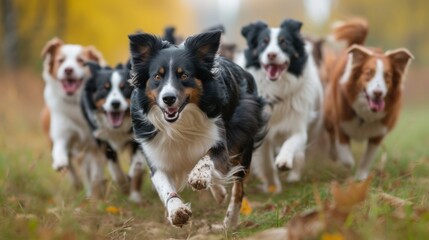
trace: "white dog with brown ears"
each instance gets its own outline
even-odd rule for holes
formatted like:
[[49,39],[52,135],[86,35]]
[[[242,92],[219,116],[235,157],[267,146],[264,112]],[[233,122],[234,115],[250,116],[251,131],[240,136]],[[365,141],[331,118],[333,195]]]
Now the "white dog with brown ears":
[[68,169],[75,187],[79,189],[82,185],[77,173],[73,167],[72,160],[82,156],[83,161],[80,165],[81,171],[88,197],[99,197],[101,193],[101,188],[103,179],[102,166],[105,157],[100,152],[83,115],[80,104],[81,96],[84,86],[84,82],[88,75],[85,65],[86,61],[92,60],[97,62],[101,65],[106,65],[102,55],[95,47],[91,46],[84,47],[80,45],[64,44],[59,38],[55,38],[47,42],[42,52],[42,57],[44,58],[43,71],[43,78],[45,82],[44,95],[44,99],[46,105],[42,115],[43,126],[51,141],[52,145],[52,156],[53,160],[52,167],[56,170]]

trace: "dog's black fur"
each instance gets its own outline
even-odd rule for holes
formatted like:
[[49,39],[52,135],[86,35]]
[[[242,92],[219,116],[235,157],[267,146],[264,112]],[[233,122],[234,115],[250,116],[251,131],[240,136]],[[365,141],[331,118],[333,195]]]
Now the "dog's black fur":
[[[135,135],[139,142],[150,142],[160,133],[147,117],[151,109],[159,107],[164,111],[157,101],[161,90],[169,81],[178,92],[177,99],[184,99],[180,111],[190,103],[197,105],[202,112],[210,119],[220,118],[216,123],[223,138],[206,151],[214,163],[215,169],[224,174],[228,174],[230,167],[240,165],[244,167],[244,171],[236,172],[236,182],[242,183],[250,165],[251,157],[255,143],[260,142],[265,134],[264,127],[265,121],[262,115],[263,102],[257,95],[256,85],[252,76],[237,65],[226,59],[216,56],[220,41],[221,31],[212,31],[190,37],[185,41],[184,46],[177,46],[161,40],[151,34],[133,34],[129,36],[132,59],[132,82],[135,87],[131,99],[131,113]],[[173,74],[159,73],[160,68],[181,69],[186,76]],[[236,201],[241,202],[243,196],[241,184],[239,192],[233,193]],[[147,158],[153,175],[157,170],[153,166],[154,161],[164,160]],[[186,91],[198,93],[198,99],[191,96],[181,97]],[[165,149],[165,151],[174,151],[174,149]],[[173,61],[173,66],[167,65]],[[175,124],[174,121],[167,124]],[[192,146],[185,146],[192,149]]]
[[[302,74],[305,65],[307,61],[308,56],[305,50],[305,44],[300,32],[302,26],[301,22],[291,19],[287,19],[280,25],[279,46],[289,57],[291,61],[287,71],[292,74],[298,77]],[[270,29],[267,24],[261,21],[259,21],[243,27],[241,31],[242,35],[246,38],[248,47],[244,52],[246,60],[246,68],[250,67],[261,68],[259,60],[259,56],[267,46],[267,44],[270,39]]]

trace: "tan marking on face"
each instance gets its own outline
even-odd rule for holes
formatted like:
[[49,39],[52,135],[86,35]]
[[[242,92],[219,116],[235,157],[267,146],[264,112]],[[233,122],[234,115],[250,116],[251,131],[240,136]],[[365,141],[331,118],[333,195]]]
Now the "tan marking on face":
[[105,104],[106,100],[107,99],[102,99],[98,100],[95,104],[95,105],[97,109],[101,109],[104,104]]
[[149,81],[148,79],[146,86],[146,95],[148,98],[150,102],[150,106],[154,105],[156,102],[156,101],[158,94],[156,91],[157,90],[152,90],[148,87],[149,83]]
[[162,75],[164,75],[165,71],[164,67],[161,67],[158,72]]
[[189,98],[189,103],[193,103],[197,105],[199,104],[202,93],[202,84],[201,80],[197,79],[195,81],[197,85],[197,87],[195,88],[185,88],[185,93]]
[[177,74],[179,74],[179,75],[183,73],[184,72],[182,68],[178,67],[180,68],[177,68]]

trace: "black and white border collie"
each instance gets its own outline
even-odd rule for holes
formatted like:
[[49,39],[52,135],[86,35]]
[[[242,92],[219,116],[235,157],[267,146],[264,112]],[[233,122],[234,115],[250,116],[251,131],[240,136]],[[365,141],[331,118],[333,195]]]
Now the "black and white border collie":
[[226,198],[225,182],[233,181],[231,198],[224,222],[227,227],[237,226],[243,194],[243,179],[247,175],[255,143],[263,138],[264,121],[262,115],[263,104],[257,93],[256,85],[252,76],[237,65],[216,55],[220,43],[221,31],[203,33],[187,38],[182,46],[173,45],[149,34],[134,34],[129,36],[132,59],[132,81],[135,86],[131,99],[131,114],[136,138],[141,144],[146,155],[151,172],[152,181],[167,210],[168,220],[175,226],[181,226],[188,223],[192,214],[190,206],[184,203],[177,193],[188,184],[195,190],[210,189],[216,201],[221,202]]
[[253,165],[255,172],[262,179],[264,190],[270,192],[281,192],[281,185],[277,173],[277,168],[281,170],[292,169],[288,177],[288,181],[299,181],[305,158],[305,152],[311,136],[317,136],[322,120],[321,111],[323,95],[323,91],[317,68],[312,56],[312,45],[303,40],[300,31],[303,23],[290,19],[284,21],[279,28],[270,28],[263,22],[252,23],[242,28],[242,35],[246,38],[248,47],[244,53],[245,68],[253,75],[258,86],[259,95],[267,102],[267,110],[271,115],[268,124],[269,131],[261,147],[255,151]]
[[[141,203],[140,190],[143,174],[143,167],[144,157],[139,145],[134,139],[130,114],[130,101],[131,93],[133,89],[128,81],[129,79],[129,69],[120,64],[114,69],[107,67],[102,67],[94,62],[87,62],[91,75],[86,84],[84,93],[82,97],[82,110],[87,121],[98,144],[107,157],[108,163],[108,168],[112,176],[114,181],[118,183],[123,193],[130,193],[130,200]],[[128,150],[131,155],[131,166],[128,174],[131,181],[130,183],[121,168],[118,158],[118,153]]]

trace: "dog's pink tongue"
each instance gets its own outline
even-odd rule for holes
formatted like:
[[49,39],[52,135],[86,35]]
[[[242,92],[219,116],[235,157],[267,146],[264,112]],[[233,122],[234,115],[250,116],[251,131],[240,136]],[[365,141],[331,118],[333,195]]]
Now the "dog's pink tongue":
[[384,100],[382,99],[370,99],[369,103],[371,111],[375,112],[379,112],[384,110],[385,104]]
[[268,74],[269,79],[274,80],[276,80],[279,76],[280,75],[280,71],[281,71],[279,66],[274,64],[271,64],[266,67],[266,71]]
[[76,80],[72,79],[62,80],[62,84],[64,91],[68,94],[74,94],[78,89],[80,85],[80,82]]
[[108,114],[107,112],[108,119],[110,123],[113,127],[117,127],[121,126],[121,125],[123,121],[124,116],[124,112],[109,112]]

